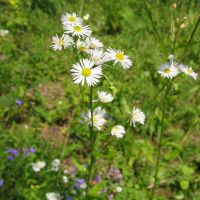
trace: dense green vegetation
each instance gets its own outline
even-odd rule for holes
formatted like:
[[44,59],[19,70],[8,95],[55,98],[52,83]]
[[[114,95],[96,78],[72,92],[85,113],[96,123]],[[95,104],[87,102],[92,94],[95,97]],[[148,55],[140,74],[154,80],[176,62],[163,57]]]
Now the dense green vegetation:
[[[0,158],[0,200],[44,200],[47,192],[58,192],[66,199],[85,200],[85,186],[76,187],[77,181],[86,179],[89,160],[89,136],[88,127],[82,119],[82,113],[88,112],[89,88],[74,84],[70,74],[71,65],[75,63],[73,52],[68,50],[62,51],[54,51],[51,47],[52,36],[63,33],[60,18],[64,12],[75,12],[82,17],[89,13],[89,19],[83,22],[89,25],[93,31],[93,35],[103,42],[105,46],[123,50],[133,62],[133,66],[127,71],[116,65],[108,68],[106,72],[117,91],[115,98],[112,103],[103,105],[109,115],[110,121],[103,132],[98,133],[94,154],[96,159],[89,192],[91,199],[136,200],[148,200],[153,186],[156,160],[156,150],[158,146],[158,134],[162,119],[162,103],[163,93],[162,87],[167,81],[157,73],[158,66],[166,62],[169,54],[174,54],[177,61],[190,66],[199,74],[200,58],[200,41],[199,14],[200,2],[196,0],[182,0],[177,2],[164,0],[147,0],[143,1],[133,0],[5,0],[0,0],[0,30],[5,29],[10,32],[4,36],[0,36]],[[200,117],[200,81],[186,77],[175,79],[167,98],[166,114],[164,121],[164,132],[161,153],[160,169],[158,175],[159,183],[154,195],[156,200],[200,200],[200,131],[199,127]],[[130,126],[127,117],[133,106],[141,108],[147,117],[144,125]],[[125,137],[121,139],[113,137],[110,133],[110,127],[122,123],[126,129]],[[98,90],[110,90],[107,80],[103,80],[93,91],[96,99]],[[32,168],[32,162],[43,161],[47,164],[38,174]],[[61,161],[59,172],[52,171],[52,161],[57,158]],[[65,169],[68,179],[68,183],[63,183],[63,177]],[[123,191],[115,191],[120,186]]]

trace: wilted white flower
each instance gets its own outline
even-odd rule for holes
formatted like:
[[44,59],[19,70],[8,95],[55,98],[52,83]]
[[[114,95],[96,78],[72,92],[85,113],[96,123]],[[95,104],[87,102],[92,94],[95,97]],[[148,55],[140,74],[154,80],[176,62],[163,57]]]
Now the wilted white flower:
[[78,39],[76,45],[76,47],[79,51],[86,52],[88,51],[88,48],[85,42],[86,41],[80,41],[82,40]]
[[81,62],[79,63],[74,64],[71,70],[73,78],[74,83],[79,84],[81,83],[82,87],[86,81],[88,86],[92,86],[97,84],[102,75],[102,70],[101,66],[94,67],[94,62],[87,59],[83,59],[79,61]]
[[43,161],[39,161],[35,163],[32,163],[32,167],[35,172],[39,172],[41,169],[45,167],[46,163]]
[[105,103],[111,102],[112,101],[114,97],[112,96],[113,95],[104,91],[98,91],[98,93],[97,91],[100,102]]
[[92,32],[90,28],[88,27],[90,26],[85,26],[81,24],[74,24],[70,26],[66,25],[68,26],[64,26],[64,28],[66,31],[66,33],[71,34],[74,36],[76,36],[80,38],[80,37],[85,38],[83,37],[88,37],[90,36]]
[[1,31],[0,29],[0,36],[4,37],[5,36],[10,32],[7,30],[2,29]]
[[83,16],[83,18],[86,22],[89,18],[91,16],[88,14],[87,14]]
[[145,114],[139,109],[134,107],[132,113],[131,122],[129,123],[135,127],[136,122],[143,124],[144,124],[145,118]]
[[125,132],[125,128],[124,127],[120,125],[118,125],[114,126],[111,130],[111,135],[116,136],[118,138],[122,138],[124,136]]
[[55,159],[53,160],[51,165],[53,165],[51,167],[52,171],[58,171],[59,169],[60,164],[60,160],[59,159]]
[[103,43],[99,41],[101,40],[98,39],[93,37],[89,37],[87,38],[86,39],[86,43],[89,49],[98,49],[103,47]]
[[63,26],[67,26],[79,23],[83,22],[81,21],[83,20],[79,17],[76,17],[78,16],[74,13],[70,14],[71,13],[66,13],[62,15],[61,19]]
[[181,65],[180,69],[182,72],[196,80],[198,76],[199,75],[195,72],[194,72],[192,68],[187,66]]
[[159,67],[158,72],[162,77],[167,77],[165,78],[171,79],[175,77],[179,74],[179,71],[177,67],[175,66],[178,64],[169,63],[165,63],[163,64]]
[[118,186],[115,188],[115,191],[119,193],[122,192],[122,187]]
[[127,55],[125,55],[123,51],[110,48],[109,48],[106,53],[106,55],[109,59],[114,61],[114,64],[118,63],[121,64],[124,69],[127,69],[131,67],[132,66],[132,62]]
[[63,176],[62,179],[63,179],[63,183],[68,183],[68,177],[67,176]]
[[52,47],[54,50],[58,50],[62,51],[61,50],[66,48],[72,44],[73,42],[73,41],[70,36],[69,36],[65,34],[64,33],[60,39],[57,35],[52,37],[52,44],[53,42]]
[[61,195],[59,193],[51,192],[50,193],[46,193],[46,196],[47,200],[61,200]]
[[[104,116],[105,116],[106,113],[104,109],[102,109],[99,105],[93,112],[93,122],[94,128],[95,126],[98,130],[102,130],[103,129],[105,124],[107,121]],[[91,119],[91,110],[89,110],[88,113],[83,115],[84,118],[89,125],[91,125],[92,124]]]
[[108,58],[107,57],[103,51],[102,49],[93,49],[95,50],[90,50],[89,52],[90,56],[90,60],[92,60],[95,64],[96,65],[100,65],[105,63],[108,62]]

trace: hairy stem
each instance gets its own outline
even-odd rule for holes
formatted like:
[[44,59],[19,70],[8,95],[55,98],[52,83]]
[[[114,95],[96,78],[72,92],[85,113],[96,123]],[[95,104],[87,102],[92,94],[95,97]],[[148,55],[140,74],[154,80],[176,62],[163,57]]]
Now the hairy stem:
[[90,162],[88,170],[87,184],[86,193],[86,199],[90,199],[88,192],[88,190],[90,186],[90,182],[92,171],[93,166],[95,162],[95,158],[93,154],[94,147],[96,139],[96,136],[93,130],[94,125],[93,122],[93,100],[92,102],[93,96],[93,89],[91,85],[90,90],[90,101],[89,105],[91,114],[91,124],[89,125],[90,139]]
[[164,129],[164,122],[166,109],[167,99],[168,94],[171,87],[172,82],[170,81],[167,86],[165,90],[165,93],[163,99],[162,112],[161,127],[159,137],[159,141],[157,150],[156,161],[155,172],[154,179],[154,183],[150,197],[150,200],[153,200],[155,191],[158,181],[158,176],[160,161],[162,145],[162,141]]

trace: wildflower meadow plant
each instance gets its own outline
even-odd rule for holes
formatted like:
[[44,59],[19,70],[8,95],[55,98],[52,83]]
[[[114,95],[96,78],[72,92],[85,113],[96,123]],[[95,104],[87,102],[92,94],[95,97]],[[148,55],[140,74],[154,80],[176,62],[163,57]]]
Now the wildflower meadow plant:
[[[89,194],[88,192],[91,186],[91,179],[93,168],[95,164],[96,159],[94,155],[94,151],[96,142],[98,136],[98,132],[102,132],[107,128],[106,125],[109,119],[107,119],[107,113],[105,109],[100,105],[95,107],[94,103],[98,102],[103,104],[108,103],[114,101],[116,93],[116,88],[115,88],[107,75],[105,75],[106,68],[113,66],[117,64],[125,70],[132,68],[133,63],[129,57],[122,50],[110,48],[106,48],[102,42],[98,39],[92,36],[92,31],[88,25],[84,25],[82,19],[75,13],[65,13],[61,18],[62,23],[64,31],[63,35],[60,37],[56,35],[52,39],[52,48],[59,51],[67,49],[74,53],[75,61],[76,62],[72,67],[70,71],[71,76],[74,83],[80,85],[81,87],[86,86],[90,90],[89,99],[89,106],[88,111],[83,116],[85,123],[88,124],[89,129],[90,147],[90,162],[88,165],[88,172],[85,184],[86,192],[86,199],[89,199]],[[131,123],[135,128],[135,124],[138,123],[144,124],[145,118],[145,114],[139,109],[134,107],[132,115],[130,113],[131,119],[130,125]],[[114,126],[110,129],[110,132],[113,137],[122,138],[124,137],[126,131],[124,126],[119,124]],[[110,88],[104,88],[97,92],[98,99],[94,100],[94,88],[97,88],[99,83],[103,81],[103,80],[108,81]],[[76,186],[82,185],[83,181],[82,179],[76,182]],[[117,192],[121,192],[121,189],[117,188]]]

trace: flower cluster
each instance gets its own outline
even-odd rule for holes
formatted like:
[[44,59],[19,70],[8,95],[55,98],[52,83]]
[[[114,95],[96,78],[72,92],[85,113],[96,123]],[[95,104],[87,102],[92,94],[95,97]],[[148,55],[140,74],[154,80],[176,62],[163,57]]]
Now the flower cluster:
[[196,80],[198,75],[198,74],[194,72],[192,68],[187,66],[183,64],[181,64],[174,62],[174,57],[175,56],[171,55],[168,57],[169,61],[168,63],[165,63],[160,66],[158,70],[158,72],[161,76],[165,78],[172,79],[176,77],[181,73],[183,73],[188,76],[189,76],[194,79]]
[[[60,51],[68,47],[71,51],[75,53],[77,58],[81,57],[81,59],[75,63],[70,71],[75,84],[79,84],[82,86],[86,85],[91,87],[99,83],[104,74],[105,67],[110,67],[114,65],[118,64],[125,70],[130,68],[134,64],[122,50],[111,48],[104,48],[104,44],[98,39],[92,36],[92,32],[89,26],[83,24],[83,20],[78,16],[74,13],[65,13],[61,18],[62,23],[64,31],[63,35],[59,38],[57,35],[52,38],[52,46],[54,50],[58,50]],[[101,106],[97,106],[93,111],[89,110],[86,114],[83,114],[84,119],[87,124],[92,125],[98,130],[101,131],[104,129],[105,125],[108,121],[106,117],[107,115],[105,110]],[[145,117],[144,113],[141,110],[133,108],[131,124],[135,125],[136,121],[144,125]],[[108,103],[113,101],[114,95],[105,91],[97,91],[98,99],[93,102],[98,101],[102,103]],[[118,124],[112,127],[110,134],[118,138],[122,138],[126,132],[124,127]]]

